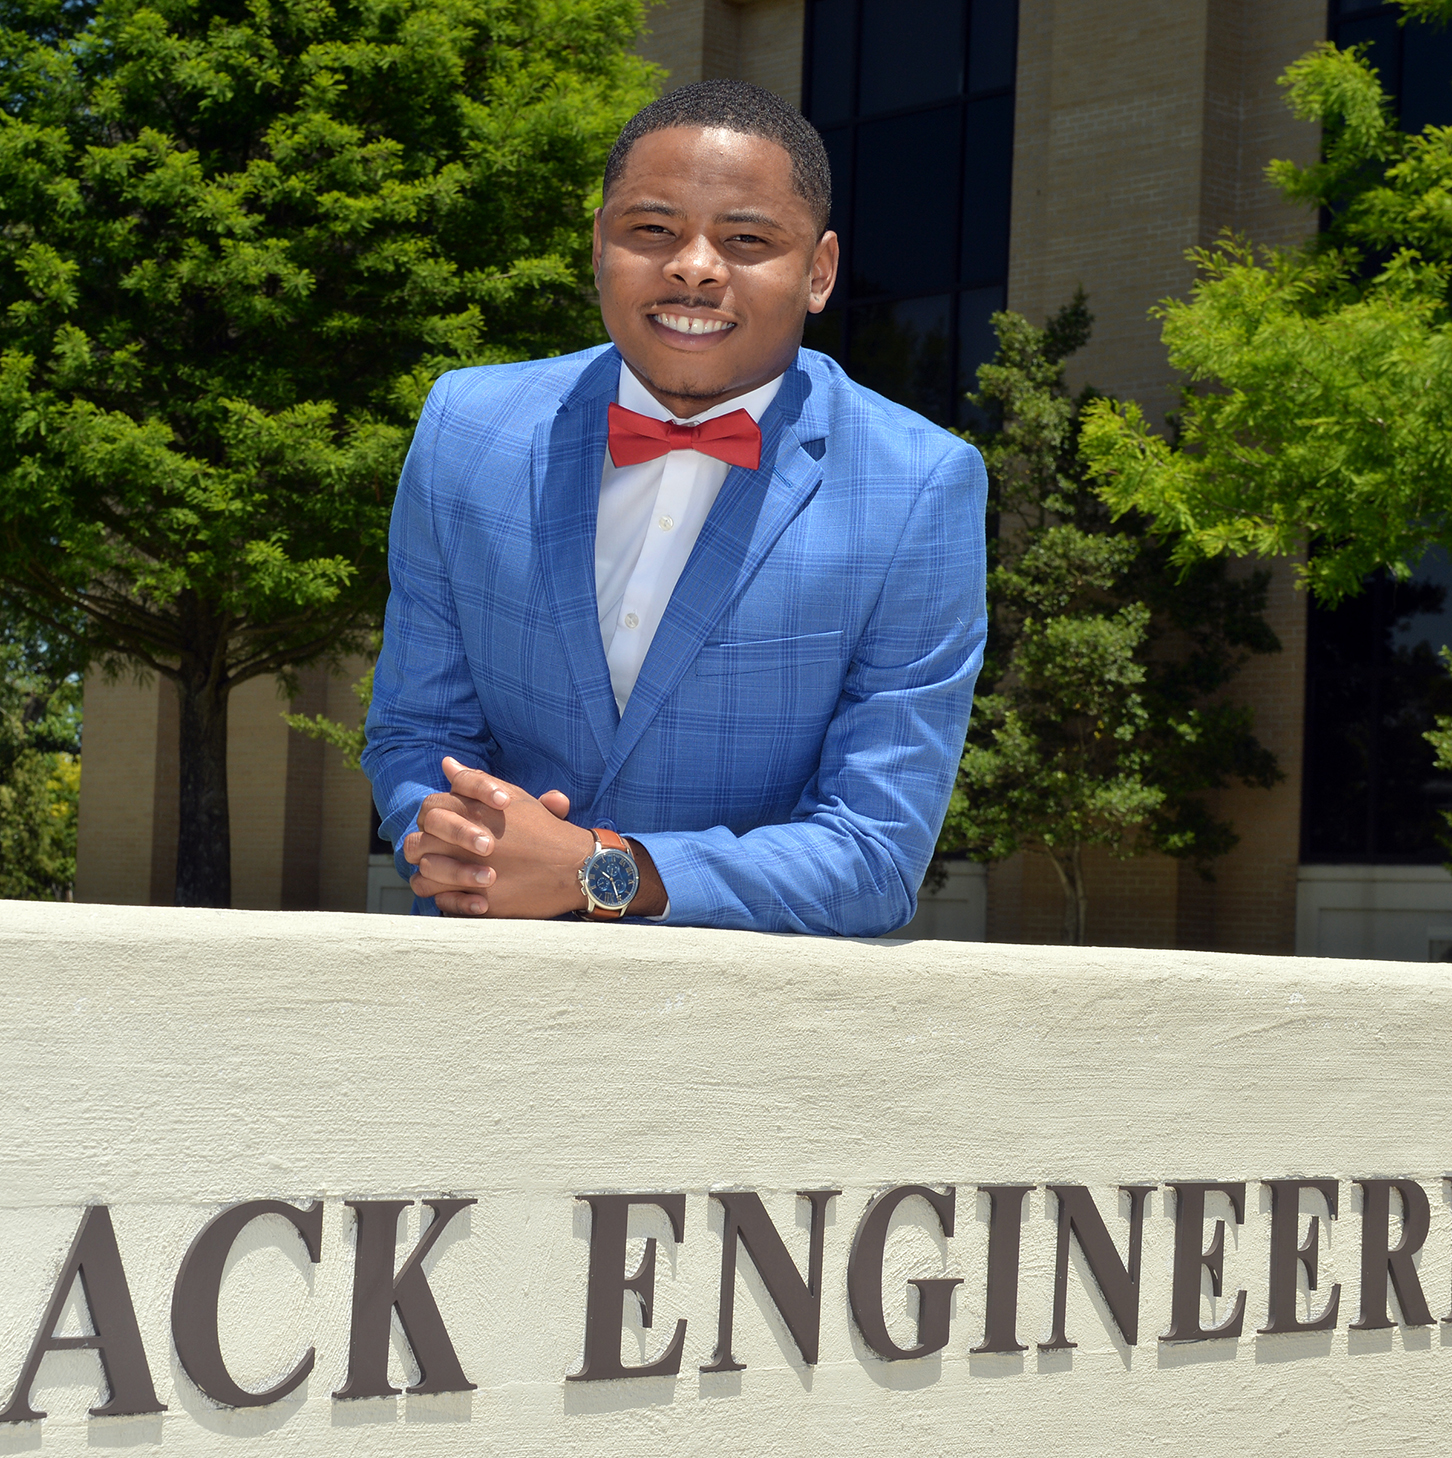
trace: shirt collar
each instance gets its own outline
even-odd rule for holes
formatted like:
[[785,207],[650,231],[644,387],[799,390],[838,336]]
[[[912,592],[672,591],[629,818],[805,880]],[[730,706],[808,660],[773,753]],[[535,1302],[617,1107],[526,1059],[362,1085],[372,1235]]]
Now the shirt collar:
[[675,417],[651,394],[622,359],[617,400],[622,407],[654,419],[686,425],[696,425],[744,408],[757,424],[778,392],[784,376],[780,375],[749,393],[734,397],[688,418]]

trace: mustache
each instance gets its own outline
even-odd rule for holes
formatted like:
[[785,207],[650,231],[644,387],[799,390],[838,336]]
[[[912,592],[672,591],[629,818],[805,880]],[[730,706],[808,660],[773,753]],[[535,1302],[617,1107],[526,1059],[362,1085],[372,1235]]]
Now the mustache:
[[716,301],[700,296],[691,296],[681,295],[657,301],[651,308],[650,312],[656,312],[662,309],[674,307],[683,308],[693,308],[709,310],[717,310],[719,306]]

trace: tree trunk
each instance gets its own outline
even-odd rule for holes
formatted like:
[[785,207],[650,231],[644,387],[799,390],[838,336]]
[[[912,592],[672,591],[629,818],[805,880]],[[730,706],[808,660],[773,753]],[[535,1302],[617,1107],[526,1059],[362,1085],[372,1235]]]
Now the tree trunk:
[[228,683],[218,684],[212,675],[189,674],[184,670],[178,678],[180,784],[175,901],[177,906],[228,907],[231,903],[230,832],[227,773]]
[[1063,894],[1063,945],[1085,945],[1088,902],[1087,889],[1083,872],[1081,847],[1076,844],[1066,857],[1051,853],[1050,858],[1059,877]]

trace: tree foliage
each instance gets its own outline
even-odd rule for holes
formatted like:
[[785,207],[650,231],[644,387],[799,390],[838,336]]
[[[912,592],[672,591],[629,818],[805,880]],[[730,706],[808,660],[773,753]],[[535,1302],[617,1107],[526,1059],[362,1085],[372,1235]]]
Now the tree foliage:
[[0,899],[67,899],[74,881],[80,765],[80,683],[62,654],[58,656],[28,625],[17,627],[13,619],[0,632]]
[[0,582],[55,633],[79,622],[86,655],[112,666],[144,667],[175,681],[182,711],[178,900],[224,905],[230,895],[225,767],[227,694],[237,683],[364,647],[380,616],[391,493],[424,393],[444,368],[570,350],[599,337],[588,291],[588,209],[610,141],[650,92],[650,69],[629,53],[641,20],[640,0],[0,0]]
[[[1402,134],[1364,50],[1321,45],[1292,65],[1282,79],[1294,114],[1322,127],[1323,155],[1309,167],[1273,162],[1268,174],[1290,201],[1325,210],[1327,226],[1302,247],[1258,253],[1246,240],[1230,238],[1193,254],[1199,273],[1189,300],[1168,300],[1158,308],[1171,363],[1192,382],[1179,421],[1181,449],[1154,432],[1134,405],[1099,401],[1087,411],[1083,444],[1094,476],[1115,511],[1142,510],[1176,545],[1177,561],[1229,552],[1292,556],[1316,548],[1301,570],[1305,583],[1328,605],[1360,589],[1365,574],[1382,567],[1404,580],[1428,546],[1452,544],[1452,323],[1447,312],[1452,275],[1452,127],[1430,127],[1415,137]],[[1452,0],[1404,0],[1404,10],[1426,20],[1452,18]]]
[[1188,860],[1203,871],[1238,840],[1232,827],[1212,814],[1203,793],[1236,780],[1267,787],[1279,777],[1273,756],[1254,738],[1249,711],[1219,696],[1249,654],[1280,647],[1261,615],[1268,581],[1263,573],[1236,582],[1217,561],[1177,571],[1166,543],[1133,514],[1115,523],[1087,480],[1077,452],[1081,418],[1093,392],[1072,399],[1063,381],[1063,359],[1087,341],[1091,320],[1082,293],[1041,331],[1013,312],[994,316],[1000,345],[994,362],[981,368],[975,406],[997,425],[976,438],[988,469],[999,524],[988,582],[990,634],[981,688],[939,850],[993,862],[1023,850],[1050,858],[1065,894],[1064,940],[1083,942],[1088,904],[1083,852],[1096,845],[1124,858],[1157,851]]

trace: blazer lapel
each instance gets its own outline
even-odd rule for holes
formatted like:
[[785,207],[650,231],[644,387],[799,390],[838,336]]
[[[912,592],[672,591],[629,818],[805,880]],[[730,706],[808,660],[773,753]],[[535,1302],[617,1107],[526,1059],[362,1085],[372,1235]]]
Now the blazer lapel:
[[820,437],[819,411],[805,409],[813,386],[805,370],[799,364],[789,370],[763,421],[762,465],[758,470],[731,469],[674,590],[621,719],[596,798],[603,793],[698,654],[714,626],[769,553],[783,531],[811,497],[823,477],[820,463],[803,448],[802,441]]
[[536,428],[533,445],[532,498],[541,574],[570,673],[602,760],[609,757],[617,731],[618,715],[599,627],[594,558],[599,491],[607,431],[607,411],[618,385],[619,355],[610,348],[589,365],[562,401],[559,411]]

